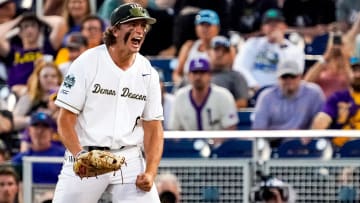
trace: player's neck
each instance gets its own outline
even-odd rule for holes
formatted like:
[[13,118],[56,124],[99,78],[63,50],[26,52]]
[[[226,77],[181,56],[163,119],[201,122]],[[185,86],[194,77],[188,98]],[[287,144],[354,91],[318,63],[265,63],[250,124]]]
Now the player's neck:
[[136,57],[136,53],[133,53],[119,50],[115,47],[110,46],[108,49],[109,51],[109,53],[114,62],[119,68],[123,70],[127,70],[134,62]]

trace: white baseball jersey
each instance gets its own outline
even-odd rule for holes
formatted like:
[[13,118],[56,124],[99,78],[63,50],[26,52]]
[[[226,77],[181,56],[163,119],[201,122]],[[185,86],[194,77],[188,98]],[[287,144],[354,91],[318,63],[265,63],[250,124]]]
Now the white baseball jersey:
[[280,44],[269,43],[267,37],[254,37],[247,40],[236,57],[233,64],[233,70],[241,72],[246,79],[248,83],[249,87],[264,86],[269,85],[273,85],[277,83],[277,79],[276,72],[278,64],[283,60],[288,59],[294,59],[302,69],[304,69],[305,57],[304,51],[300,47],[296,46],[286,39],[284,40],[284,44],[280,45]]
[[141,55],[137,53],[135,61],[131,67],[125,71],[116,66],[111,58],[105,45],[100,46],[87,50],[73,62],[59,90],[55,104],[72,112],[78,114],[78,119],[75,127],[81,146],[105,146],[113,148],[130,145],[137,145],[143,142],[143,132],[141,120],[163,120],[163,112],[161,102],[161,93],[158,73],[151,65],[147,59]]
[[212,84],[208,95],[203,104],[198,107],[191,96],[191,85],[182,88],[177,91],[175,95],[175,99],[170,117],[169,125],[169,129],[176,130],[222,130],[228,127],[235,125],[239,122],[237,111],[234,99],[230,92],[226,89]]

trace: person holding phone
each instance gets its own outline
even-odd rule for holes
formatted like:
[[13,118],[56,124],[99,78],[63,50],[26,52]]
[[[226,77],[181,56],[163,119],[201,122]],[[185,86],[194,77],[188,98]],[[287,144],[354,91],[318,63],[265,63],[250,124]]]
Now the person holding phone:
[[346,48],[342,40],[342,36],[338,34],[333,34],[329,39],[328,47],[322,58],[312,66],[310,67],[308,71],[305,75],[304,80],[318,84],[321,88],[327,98],[334,92],[339,90],[346,89],[349,85],[351,69],[349,60],[350,54]]

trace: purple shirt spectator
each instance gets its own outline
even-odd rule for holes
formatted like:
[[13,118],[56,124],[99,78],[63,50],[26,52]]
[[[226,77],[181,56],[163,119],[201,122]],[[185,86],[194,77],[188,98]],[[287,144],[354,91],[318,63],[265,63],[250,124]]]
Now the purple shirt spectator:
[[270,87],[262,92],[255,108],[255,118],[252,125],[252,129],[284,130],[293,129],[309,129],[313,118],[322,108],[324,103],[325,98],[319,86],[309,83],[301,82],[299,90],[294,97],[290,99],[283,96],[282,92],[279,86]]
[[10,87],[17,84],[26,84],[29,77],[34,69],[34,61],[39,58],[44,54],[55,55],[56,51],[52,47],[49,41],[47,40],[44,45],[43,49],[37,48],[36,49],[24,50],[22,46],[16,45],[11,45],[11,49],[6,60],[8,74],[8,78],[7,82]]
[[360,129],[360,123],[355,121],[359,121],[359,119],[355,119],[359,116],[358,114],[360,106],[356,104],[349,91],[350,90],[346,90],[342,91],[339,91],[330,96],[323,108],[322,112],[326,113],[327,114],[331,117],[333,122],[332,123],[330,127],[332,129]]

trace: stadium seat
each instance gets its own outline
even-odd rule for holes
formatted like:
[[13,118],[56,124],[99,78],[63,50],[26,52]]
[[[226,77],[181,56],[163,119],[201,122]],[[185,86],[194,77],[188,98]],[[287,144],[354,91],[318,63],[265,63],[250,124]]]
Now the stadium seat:
[[339,152],[340,158],[359,158],[360,156],[360,139],[354,139],[356,140],[351,140],[346,142],[340,149]]
[[252,121],[251,116],[253,112],[253,110],[252,108],[248,108],[246,109],[242,109],[237,112],[238,114],[239,120],[240,120],[237,125],[237,129],[240,130],[249,130],[251,129]]
[[206,157],[206,154],[210,154],[210,152],[204,154],[204,149],[208,149],[209,150],[207,143],[203,140],[197,139],[165,139],[164,143],[163,158],[201,158]]
[[320,55],[324,54],[325,51],[327,47],[329,37],[329,33],[325,33],[325,34],[318,36],[313,39],[312,43],[306,45],[305,48],[305,54],[312,55]]
[[227,139],[227,140],[223,142],[220,146],[212,150],[212,154],[211,157],[216,158],[251,158],[252,156],[253,143],[251,140],[231,139]]
[[257,100],[261,92],[266,89],[273,86],[274,85],[268,85],[264,86],[257,90],[254,94],[248,101],[248,107],[255,107]]
[[329,141],[321,138],[322,139],[312,139],[309,143],[305,145],[301,143],[300,139],[295,139],[282,142],[278,148],[277,154],[273,157],[276,158],[319,158],[328,159],[332,157],[332,149],[331,145]]

